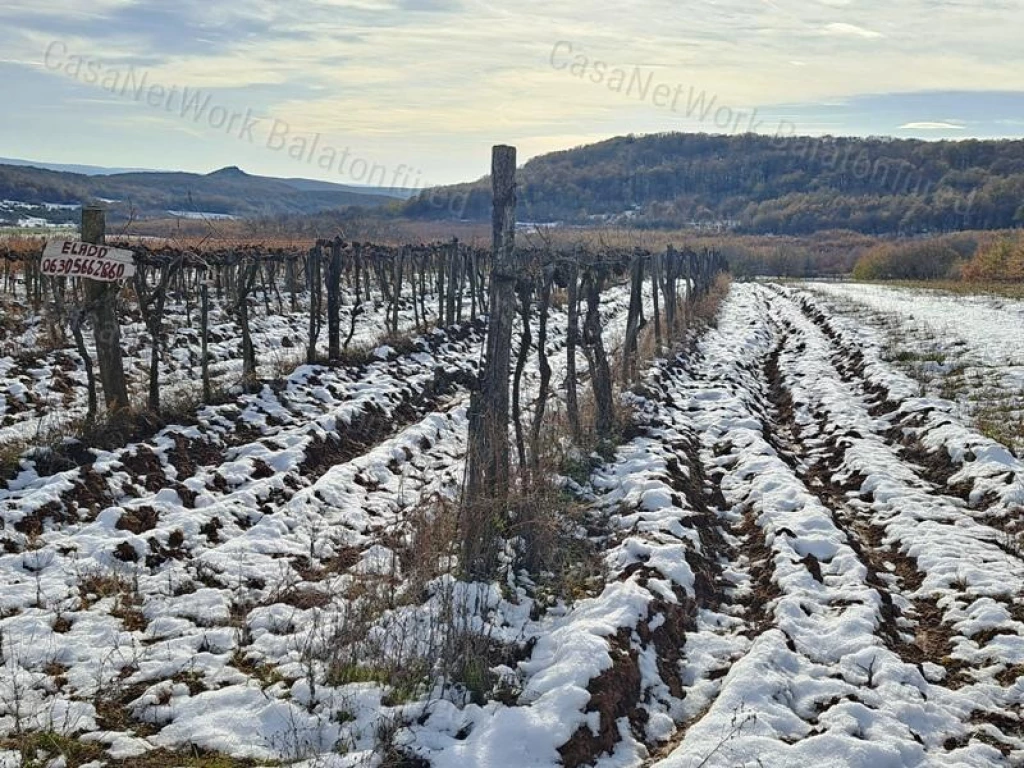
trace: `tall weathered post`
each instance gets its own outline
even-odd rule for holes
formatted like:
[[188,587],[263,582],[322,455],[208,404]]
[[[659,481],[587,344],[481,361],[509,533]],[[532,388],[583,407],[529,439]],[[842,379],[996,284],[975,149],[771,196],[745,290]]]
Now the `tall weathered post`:
[[582,440],[582,429],[580,417],[577,384],[576,359],[577,344],[579,337],[579,269],[581,251],[578,247],[573,259],[566,264],[567,274],[567,299],[568,321],[566,340],[566,404],[567,414],[574,443],[578,446]]
[[210,377],[208,347],[209,335],[209,291],[210,279],[205,264],[201,271],[201,280],[200,284],[201,292],[201,318],[200,322],[201,334],[201,370],[203,394],[203,403],[210,403],[212,399],[212,390]]
[[628,308],[626,333],[623,348],[623,370],[626,381],[632,380],[635,374],[638,351],[639,334],[641,327],[643,304],[643,288],[644,254],[637,250],[634,254],[630,263],[631,287],[629,308]]
[[483,366],[478,389],[473,395],[470,406],[466,490],[463,508],[464,566],[469,574],[484,575],[493,567],[496,515],[503,514],[509,488],[510,456],[508,436],[510,355],[515,299],[514,239],[516,198],[515,191],[516,149],[510,146],[495,146],[492,151],[493,226],[493,259],[488,308],[488,329]]
[[[92,314],[98,365],[107,411],[113,416],[129,408],[129,399],[124,371],[116,304],[120,286],[115,282],[108,283],[84,279],[87,306]],[[105,244],[105,211],[99,207],[89,206],[82,209],[81,238],[83,242],[101,245]]]
[[306,273],[307,286],[310,291],[309,325],[307,355],[307,363],[312,364],[316,363],[316,344],[321,328],[321,249],[319,241],[308,253]]
[[330,244],[331,254],[327,269],[328,339],[329,359],[335,361],[341,358],[341,333],[340,318],[341,296],[341,279],[343,266],[342,253],[343,243],[339,235]]

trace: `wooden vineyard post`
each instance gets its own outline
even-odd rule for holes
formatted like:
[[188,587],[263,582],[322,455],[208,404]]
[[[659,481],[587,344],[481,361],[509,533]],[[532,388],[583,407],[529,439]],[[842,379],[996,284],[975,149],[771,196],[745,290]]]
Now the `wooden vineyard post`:
[[566,265],[567,275],[567,294],[568,324],[566,340],[566,408],[573,440],[577,446],[582,442],[582,428],[580,419],[577,382],[576,353],[579,334],[579,262],[582,254],[578,250]]
[[291,254],[286,257],[285,265],[286,273],[286,289],[289,293],[290,299],[290,311],[293,313],[297,312],[297,293],[296,268],[296,258],[294,254]]
[[327,299],[329,360],[335,361],[341,358],[341,334],[340,321],[342,258],[342,242],[340,237],[336,237],[330,246],[331,254],[327,270]]
[[487,576],[494,567],[497,514],[503,514],[509,488],[510,454],[508,437],[510,354],[515,298],[516,274],[514,256],[516,149],[510,146],[495,146],[492,151],[493,226],[493,259],[490,289],[488,328],[483,366],[479,387],[473,394],[470,407],[466,484],[462,531],[464,550],[464,567],[469,575]]
[[477,260],[476,249],[474,248],[469,250],[468,263],[469,279],[471,299],[471,310],[470,321],[475,322],[478,310],[478,283]]
[[212,392],[210,379],[208,346],[209,332],[209,287],[210,279],[208,271],[204,268],[200,271],[201,309],[201,371],[203,394],[203,402],[209,404],[212,399]]
[[[120,330],[116,307],[117,298],[120,288],[119,283],[106,283],[84,278],[86,303],[92,313],[98,366],[107,410],[115,418],[129,408],[129,399],[124,371],[120,337]],[[83,242],[100,245],[105,243],[105,213],[101,207],[83,207],[81,236]]]
[[321,257],[320,243],[319,243],[310,250],[307,261],[307,284],[310,294],[309,322],[307,356],[307,364],[314,364],[316,360],[316,345],[321,327],[320,313],[321,309],[321,295],[320,291],[321,269],[320,265]]
[[633,255],[630,264],[631,287],[625,341],[623,349],[623,369],[625,380],[630,381],[635,376],[636,361],[638,350],[638,340],[642,317],[643,263],[643,254],[638,251]]
[[447,261],[448,249],[443,249],[440,253],[435,254],[434,259],[437,268],[436,285],[438,304],[438,318],[437,322],[439,326],[445,327],[445,311],[446,305],[444,287],[445,289],[445,276],[447,268]]
[[659,253],[655,252],[651,257],[651,273],[655,346],[656,354],[660,355],[662,351],[662,339],[661,320],[659,302],[659,284],[661,272],[661,257]]
[[677,313],[677,307],[678,291],[676,283],[679,272],[679,256],[673,247],[669,244],[664,258],[663,269],[663,280],[662,293],[665,306],[666,334],[670,344],[674,342],[678,330]]
[[693,274],[692,268],[693,264],[692,251],[687,249],[683,254],[685,269],[685,280],[686,290],[684,307],[685,323],[685,330],[689,331],[691,314],[694,297],[694,284],[692,280]]
[[399,313],[406,257],[407,247],[403,247],[399,252],[391,261],[392,273],[391,272],[392,286],[392,301],[390,307],[390,332],[397,337],[399,333]]
[[239,266],[233,306],[233,313],[238,320],[242,335],[242,356],[243,364],[242,381],[243,391],[248,393],[253,391],[257,381],[257,365],[255,348],[252,337],[248,302],[255,285],[260,267],[259,261],[255,258],[241,261]]
[[584,297],[587,303],[587,312],[584,320],[583,337],[583,345],[590,369],[592,389],[594,395],[596,411],[596,430],[599,438],[603,440],[611,437],[615,424],[613,389],[610,367],[603,343],[600,313],[600,294],[604,290],[605,276],[605,266],[588,268],[584,282]]
[[448,289],[444,322],[445,326],[453,326],[456,321],[456,303],[461,298],[458,293],[458,274],[459,244],[457,238],[452,240],[447,262],[447,281]]

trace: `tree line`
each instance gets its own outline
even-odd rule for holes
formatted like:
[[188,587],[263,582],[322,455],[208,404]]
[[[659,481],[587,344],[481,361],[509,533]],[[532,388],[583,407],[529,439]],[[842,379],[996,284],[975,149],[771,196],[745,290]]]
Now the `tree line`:
[[[907,234],[1024,226],[1024,140],[925,141],[870,138],[735,136],[669,133],[644,136],[627,136],[534,158],[520,169],[519,212],[520,220],[573,223],[618,222],[647,227],[716,227],[754,233],[805,234],[827,229],[846,229],[869,234]],[[461,217],[480,220],[490,215],[491,195],[487,177],[474,183],[443,188],[443,193],[466,198]],[[447,215],[423,195],[408,202],[400,212],[419,219]]]

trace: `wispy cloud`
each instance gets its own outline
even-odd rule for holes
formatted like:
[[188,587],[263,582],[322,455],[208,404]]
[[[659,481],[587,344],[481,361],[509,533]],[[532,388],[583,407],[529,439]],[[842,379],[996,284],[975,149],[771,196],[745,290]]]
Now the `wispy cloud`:
[[825,28],[826,33],[831,35],[855,37],[869,39],[875,39],[885,37],[880,33],[854,24],[839,22],[834,22],[826,25]]

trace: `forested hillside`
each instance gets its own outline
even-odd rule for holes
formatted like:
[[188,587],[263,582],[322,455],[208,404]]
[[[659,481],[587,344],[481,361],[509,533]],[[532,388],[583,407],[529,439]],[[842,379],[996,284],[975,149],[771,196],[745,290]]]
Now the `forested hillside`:
[[[627,136],[534,158],[522,168],[519,195],[521,221],[583,223],[598,220],[628,221],[645,226],[722,226],[748,232],[802,234],[836,227],[867,233],[910,233],[1015,227],[1024,223],[1024,140],[921,141],[880,138],[784,138],[756,135],[726,136],[668,133],[648,136]],[[487,178],[475,182],[424,193],[405,206],[406,215],[432,219],[458,209],[466,219],[486,219],[490,212],[490,192]],[[439,193],[461,201],[458,206],[437,206]]]

